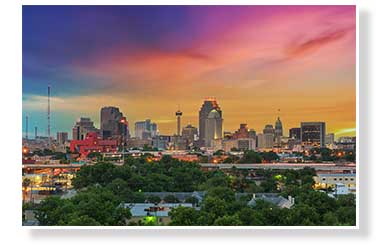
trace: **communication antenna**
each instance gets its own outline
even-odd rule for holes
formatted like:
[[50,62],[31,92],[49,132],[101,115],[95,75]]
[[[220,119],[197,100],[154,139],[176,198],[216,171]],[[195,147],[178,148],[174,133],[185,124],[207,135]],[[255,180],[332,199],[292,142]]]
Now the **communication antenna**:
[[26,115],[26,132],[25,137],[27,141],[28,138],[28,115]]
[[49,83],[48,88],[48,119],[47,117],[48,121],[48,126],[47,130],[48,138],[48,142],[49,148],[51,143],[50,132],[50,101],[51,87]]

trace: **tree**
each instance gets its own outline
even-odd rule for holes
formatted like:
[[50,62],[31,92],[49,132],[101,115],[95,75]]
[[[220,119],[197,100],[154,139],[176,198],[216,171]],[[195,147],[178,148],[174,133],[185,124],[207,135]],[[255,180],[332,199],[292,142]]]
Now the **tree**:
[[227,215],[216,219],[214,223],[214,225],[219,226],[233,226],[242,225],[242,223],[237,215],[233,215],[231,216]]
[[253,150],[249,150],[244,152],[244,156],[238,161],[241,163],[261,163],[262,161],[262,159],[260,155],[254,151]]
[[271,151],[269,152],[264,152],[260,153],[261,155],[261,157],[264,161],[269,162],[275,161],[279,160],[279,157],[275,152]]
[[70,220],[67,223],[68,226],[100,226],[101,224],[94,219],[86,215],[82,215],[84,216],[74,217]]
[[[23,203],[26,199],[27,189],[31,184],[31,180],[28,178],[24,178],[22,182],[23,192]],[[30,190],[31,192],[32,195],[32,190]]]
[[185,207],[179,206],[179,207],[172,209],[169,213],[170,218],[171,216],[171,221],[168,225],[181,226],[189,226],[196,225],[198,224],[199,212],[194,209],[195,208]]
[[159,203],[161,202],[161,198],[159,196],[153,195],[149,195],[151,196],[147,196],[147,201],[151,203]]
[[207,195],[211,197],[215,197],[226,201],[227,202],[231,202],[235,200],[235,193],[230,188],[226,187],[221,187],[221,186],[219,187],[214,187],[208,190],[208,191]]
[[192,196],[190,197],[189,197],[185,199],[185,203],[190,203],[194,206],[198,205],[199,201],[196,197]]

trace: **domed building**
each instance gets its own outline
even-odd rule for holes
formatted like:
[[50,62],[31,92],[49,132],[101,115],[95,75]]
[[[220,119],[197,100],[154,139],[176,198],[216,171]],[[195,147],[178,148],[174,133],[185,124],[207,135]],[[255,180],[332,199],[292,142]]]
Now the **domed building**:
[[282,123],[279,117],[278,117],[275,123],[275,128],[274,133],[275,131],[275,141],[276,143],[280,143],[281,139],[283,135],[283,130]]

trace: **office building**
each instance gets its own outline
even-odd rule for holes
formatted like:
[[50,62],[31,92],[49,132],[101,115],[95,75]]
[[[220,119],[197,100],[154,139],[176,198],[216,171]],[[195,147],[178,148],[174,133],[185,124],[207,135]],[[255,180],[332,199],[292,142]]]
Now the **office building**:
[[139,121],[135,123],[135,138],[140,139],[152,139],[152,138],[157,136],[158,134],[157,124],[150,121],[152,120],[148,119],[144,120],[146,121]]
[[66,144],[64,143],[68,141],[68,133],[66,132],[57,132],[57,142],[59,145],[63,145]]
[[308,147],[323,147],[325,146],[325,142],[326,126],[325,122],[301,122],[301,141],[303,146]]
[[98,132],[100,131],[96,128],[95,127],[93,121],[92,122],[90,118],[86,118],[82,117],[78,119],[73,127],[72,132],[72,139],[75,140],[84,140],[87,134],[87,133],[94,132]]
[[[207,128],[206,125],[206,121],[208,121],[209,116],[210,112],[214,111],[212,117],[217,116],[218,120],[222,120],[222,112],[215,98],[206,98],[199,112],[199,137],[200,145],[204,146],[205,144],[205,140],[206,136],[211,137],[209,138],[208,138],[207,142],[208,146],[210,144],[209,139],[212,137],[210,132],[206,132]],[[221,127],[221,125],[217,125],[217,128]],[[221,133],[218,137],[222,137]],[[215,115],[215,112],[217,112],[217,115]],[[219,133],[219,129],[218,132],[216,133]]]
[[118,140],[119,143],[124,142],[125,142],[128,137],[129,139],[129,131],[127,119],[123,115],[117,107],[109,106],[110,107],[105,107],[101,108],[100,118],[101,122],[101,130],[102,138],[105,139],[114,139]]
[[299,140],[301,139],[301,128],[291,128],[289,131],[289,138]]
[[331,134],[327,134],[325,137],[325,144],[328,145],[334,144],[335,140],[335,134],[333,133],[329,133]]
[[223,135],[223,120],[218,110],[214,109],[208,114],[208,115],[205,121],[205,128],[204,132],[205,136],[204,138],[206,147],[211,147],[211,144],[212,140],[221,139]]
[[182,129],[182,137],[188,141],[188,144],[190,144],[194,143],[195,139],[196,141],[198,137],[198,129],[190,124],[187,125],[187,126]]

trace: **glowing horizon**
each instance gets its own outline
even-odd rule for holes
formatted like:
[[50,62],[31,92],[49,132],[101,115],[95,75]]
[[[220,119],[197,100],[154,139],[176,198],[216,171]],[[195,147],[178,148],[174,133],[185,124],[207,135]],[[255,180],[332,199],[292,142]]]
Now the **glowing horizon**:
[[34,126],[38,126],[38,130],[43,136],[47,123],[47,83],[52,84],[52,136],[58,131],[68,131],[69,135],[77,117],[90,117],[98,128],[100,108],[104,106],[118,106],[128,120],[133,133],[134,123],[148,118],[157,123],[161,134],[173,134],[176,129],[175,112],[179,105],[182,112],[182,127],[190,123],[198,128],[198,112],[205,98],[211,96],[216,98],[223,112],[224,130],[234,132],[242,122],[260,133],[266,124],[274,124],[278,114],[282,120],[285,136],[290,128],[297,127],[304,121],[325,121],[328,133],[333,132],[336,136],[355,135],[356,119],[356,47],[355,6],[23,6],[23,116],[29,115],[29,134],[33,135]]

